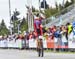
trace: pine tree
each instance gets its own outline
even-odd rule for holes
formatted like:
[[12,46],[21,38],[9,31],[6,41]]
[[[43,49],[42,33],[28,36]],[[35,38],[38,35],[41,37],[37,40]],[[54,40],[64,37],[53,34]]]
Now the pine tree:
[[72,3],[67,0],[65,4],[65,8],[71,5],[71,4]]
[[0,35],[8,35],[9,33],[9,31],[6,26],[4,22],[4,21],[3,19],[0,25]]
[[55,2],[56,9],[57,11],[59,7],[57,3],[58,2]]
[[71,0],[71,4],[75,3],[74,2],[74,0]]
[[28,27],[28,25],[25,18],[23,18],[21,24],[20,25],[20,29],[22,33],[25,31],[27,31]]
[[20,15],[19,10],[18,12],[16,8],[15,11],[14,11],[12,16],[11,19],[11,20],[13,24],[13,29],[12,27],[13,33],[18,33],[18,23],[19,19],[18,21],[19,18],[16,16]]

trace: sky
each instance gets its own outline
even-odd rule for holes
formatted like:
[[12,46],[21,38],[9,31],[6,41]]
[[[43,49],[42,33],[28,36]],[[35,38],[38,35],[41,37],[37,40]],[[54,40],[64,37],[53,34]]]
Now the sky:
[[[16,7],[17,9],[20,13],[20,16],[18,17],[22,17],[21,18],[26,16],[26,14],[27,10],[25,6],[29,4],[32,4],[36,9],[38,9],[39,3],[38,1],[40,0],[11,0],[10,1],[11,1],[11,14],[13,14],[13,12],[15,9]],[[4,20],[6,25],[9,29],[10,24],[9,11],[9,2],[8,3],[9,0],[1,0],[0,1],[0,23],[3,18]],[[46,0],[49,5],[54,7],[56,1],[57,1],[58,5],[60,2],[61,4],[63,0],[50,0]],[[41,1],[42,1],[43,0],[41,0]],[[65,0],[65,1],[66,1],[67,0]],[[31,3],[31,2],[32,2],[33,3]]]

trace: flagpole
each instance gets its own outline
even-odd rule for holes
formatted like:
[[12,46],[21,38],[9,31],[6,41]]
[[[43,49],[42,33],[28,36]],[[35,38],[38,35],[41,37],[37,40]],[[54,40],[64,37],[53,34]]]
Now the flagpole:
[[27,0],[27,7],[28,19],[28,31],[30,32],[32,29],[32,0]]
[[44,11],[46,6],[45,5],[45,0],[43,0],[44,2]]
[[10,0],[9,1],[9,12],[10,24],[10,32],[12,36],[12,32],[11,23],[11,5]]
[[[44,6],[44,11],[46,7],[45,3],[45,0],[43,0],[44,4],[43,2]],[[46,21],[45,19],[45,23],[46,25]]]
[[64,0],[63,1],[63,8],[64,6]]
[[75,8],[75,0],[74,1],[74,10]]
[[39,1],[39,14],[41,10],[41,4],[40,0]]
[[9,15],[11,18],[11,7],[10,0],[9,1]]

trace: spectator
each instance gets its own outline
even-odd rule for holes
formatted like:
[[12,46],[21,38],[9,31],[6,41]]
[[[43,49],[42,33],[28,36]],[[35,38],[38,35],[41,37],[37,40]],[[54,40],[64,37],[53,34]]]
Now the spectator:
[[63,51],[64,50],[64,46],[67,46],[68,45],[66,37],[66,30],[65,26],[62,25],[61,28],[61,38],[62,42],[61,47],[62,45],[61,49],[62,48],[61,50]]
[[72,24],[68,23],[67,24],[68,29],[68,33],[69,35],[72,31]]
[[61,36],[60,32],[61,32],[59,25],[56,29],[56,32],[55,30],[54,35],[56,43],[55,43],[59,49],[60,51],[61,40]]

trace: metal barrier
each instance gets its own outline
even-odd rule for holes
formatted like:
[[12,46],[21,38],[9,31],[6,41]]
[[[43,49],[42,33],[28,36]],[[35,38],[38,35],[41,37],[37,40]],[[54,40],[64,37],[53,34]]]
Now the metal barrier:
[[[68,48],[66,49],[73,48],[75,49],[75,38],[73,34],[73,32],[69,35],[68,36],[69,39],[67,40],[64,35],[61,39],[61,40],[62,41],[58,40],[58,38],[53,37],[55,38],[51,39],[50,36],[46,38],[46,37],[41,38],[43,39],[43,44],[44,48],[54,48],[52,49],[59,48],[64,48],[64,49]],[[15,39],[12,40],[8,39],[0,40],[0,48],[19,48],[17,49],[25,48],[27,44],[28,49],[29,48],[37,48],[37,40],[36,40],[34,38],[27,40],[26,45],[25,46],[25,41],[20,39],[15,40]]]
[[15,39],[11,40],[7,38],[8,39],[0,40],[0,48],[19,48],[17,49],[25,48],[25,41],[20,39]]
[[[59,39],[54,37],[52,40],[50,37],[47,37],[47,39],[45,38],[43,38],[43,44],[44,48],[48,48],[52,49],[50,48],[55,49],[59,48],[66,49],[75,49],[75,40],[73,35],[73,31],[68,37],[69,38],[68,41],[64,35],[61,39],[60,41]],[[37,44],[36,46],[37,43],[36,40],[32,39],[30,39],[29,42],[29,48],[37,48]]]

